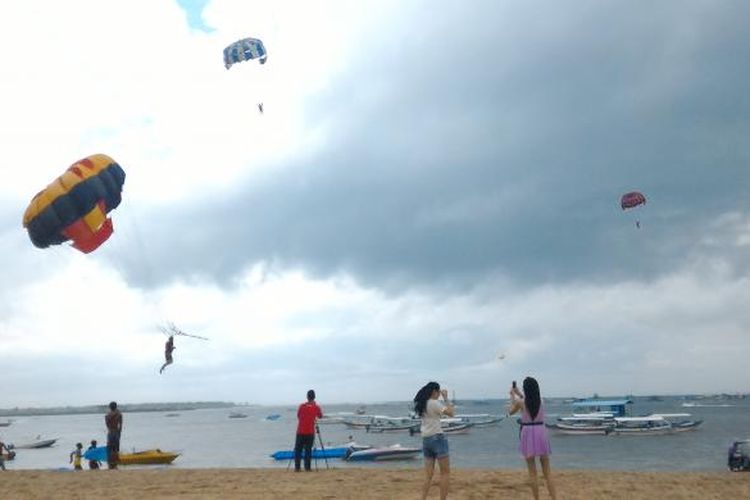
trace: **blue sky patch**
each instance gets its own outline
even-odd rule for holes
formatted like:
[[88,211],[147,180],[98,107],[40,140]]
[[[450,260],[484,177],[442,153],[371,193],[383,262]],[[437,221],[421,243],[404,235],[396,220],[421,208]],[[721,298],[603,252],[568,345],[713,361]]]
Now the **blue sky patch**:
[[191,28],[207,32],[213,31],[213,28],[210,27],[203,22],[202,13],[209,0],[177,0],[178,5],[187,13],[188,24]]

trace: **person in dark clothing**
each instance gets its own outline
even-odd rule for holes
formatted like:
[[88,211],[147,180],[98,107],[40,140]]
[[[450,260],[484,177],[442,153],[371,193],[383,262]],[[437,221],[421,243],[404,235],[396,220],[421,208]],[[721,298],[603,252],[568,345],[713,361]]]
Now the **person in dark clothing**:
[[120,441],[123,423],[123,418],[121,412],[117,407],[117,403],[113,401],[109,405],[110,410],[105,417],[105,423],[107,427],[107,460],[109,469],[116,469],[119,458]]
[[298,420],[298,425],[296,435],[294,454],[295,460],[295,471],[299,472],[303,448],[304,450],[304,467],[307,472],[311,470],[312,447],[314,443],[316,424],[316,419],[323,417],[322,411],[315,401],[316,394],[312,389],[307,392],[307,401],[299,406],[297,414]]
[[164,369],[169,365],[173,363],[172,353],[175,349],[173,337],[174,336],[170,335],[167,342],[165,344],[165,363],[161,366],[160,370],[160,374],[163,373]]

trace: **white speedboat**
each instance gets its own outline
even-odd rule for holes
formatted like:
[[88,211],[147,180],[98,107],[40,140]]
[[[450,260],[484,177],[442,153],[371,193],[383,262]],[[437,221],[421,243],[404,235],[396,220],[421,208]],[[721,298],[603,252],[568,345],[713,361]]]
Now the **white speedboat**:
[[399,443],[388,447],[374,448],[350,452],[346,455],[345,460],[350,461],[377,461],[414,459],[422,452],[422,448],[410,447],[403,447]]
[[37,449],[51,447],[56,443],[57,439],[50,439],[31,441],[33,442],[24,443],[16,445],[11,445],[15,449]]

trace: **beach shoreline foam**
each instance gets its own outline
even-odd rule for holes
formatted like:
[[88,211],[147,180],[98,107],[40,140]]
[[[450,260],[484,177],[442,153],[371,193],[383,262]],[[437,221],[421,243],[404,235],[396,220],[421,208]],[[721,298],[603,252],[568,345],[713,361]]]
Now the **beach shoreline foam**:
[[[225,498],[384,499],[418,499],[423,478],[423,469],[393,469],[368,467],[324,470],[297,473],[281,469],[122,469],[114,471],[37,471],[29,470],[0,472],[3,498],[15,499],[94,498],[141,498],[146,499],[179,498],[202,499]],[[723,472],[631,472],[576,470],[554,471],[560,499],[639,499],[672,498],[687,499],[750,498],[750,474]],[[485,470],[453,469],[451,476],[450,499],[526,498],[531,496],[525,469],[511,470]],[[431,491],[430,498],[439,498],[436,483]],[[548,497],[543,489],[542,498]]]

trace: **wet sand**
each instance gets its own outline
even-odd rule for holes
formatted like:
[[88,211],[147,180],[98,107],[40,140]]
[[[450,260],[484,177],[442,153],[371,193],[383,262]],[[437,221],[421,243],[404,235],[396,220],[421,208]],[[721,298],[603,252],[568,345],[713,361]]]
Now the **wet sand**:
[[[423,476],[421,469],[397,470],[378,467],[356,469],[336,469],[297,473],[280,469],[130,469],[91,471],[0,471],[0,496],[9,499],[106,498],[147,500],[164,498],[217,499],[253,498],[266,499],[293,498],[318,499],[419,499]],[[750,473],[717,472],[697,473],[691,472],[669,473],[581,471],[554,471],[559,499],[729,499],[750,498]],[[452,470],[450,499],[531,498],[525,470],[459,470]],[[434,483],[429,498],[439,498],[438,486]],[[545,488],[541,490],[541,498],[549,498]]]

